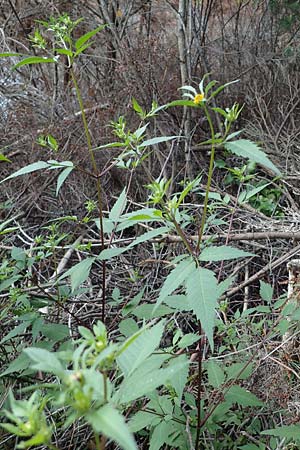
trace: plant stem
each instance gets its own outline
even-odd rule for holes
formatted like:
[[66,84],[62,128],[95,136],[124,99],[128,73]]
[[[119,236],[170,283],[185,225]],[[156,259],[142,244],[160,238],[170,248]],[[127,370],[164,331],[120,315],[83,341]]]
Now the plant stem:
[[[97,164],[95,158],[94,152],[92,147],[91,136],[89,130],[87,121],[80,89],[77,82],[76,77],[72,68],[70,70],[72,81],[74,85],[78,102],[80,108],[87,144],[88,149],[90,156],[91,162],[95,177],[96,177],[97,195],[99,211],[100,234],[101,250],[105,249],[104,248],[104,242],[103,219],[103,210],[102,193],[102,189],[100,177],[98,173]],[[106,263],[104,260],[102,263],[102,317],[101,317],[103,324],[105,321],[106,292]]]
[[[215,153],[215,145],[216,144],[212,143],[211,148],[211,154],[210,159],[208,176],[206,188],[204,204],[203,211],[200,228],[198,240],[196,248],[196,253],[199,254],[200,248],[206,220],[209,195],[212,178],[213,169],[214,165]],[[207,108],[204,103],[204,111],[208,121],[210,129],[212,142],[214,142],[215,138],[215,133],[214,128],[211,117]]]

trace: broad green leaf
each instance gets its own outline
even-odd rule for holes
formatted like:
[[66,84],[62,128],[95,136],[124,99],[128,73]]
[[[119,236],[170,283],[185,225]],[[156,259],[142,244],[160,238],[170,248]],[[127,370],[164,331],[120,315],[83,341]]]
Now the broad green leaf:
[[278,169],[269,159],[263,151],[254,143],[248,140],[242,139],[232,142],[227,142],[223,145],[226,149],[239,156],[246,158],[270,169],[279,176],[282,173]]
[[273,288],[270,284],[263,282],[265,281],[260,280],[260,295],[263,300],[269,303],[270,303],[273,297]]
[[106,26],[107,25],[102,25],[86,33],[76,40],[75,45],[76,50],[80,49],[86,42],[100,31],[102,31]]
[[135,433],[136,432],[151,425],[153,422],[157,420],[157,419],[153,413],[149,413],[145,411],[139,411],[132,417],[128,423],[128,426],[131,432]]
[[107,404],[102,407],[96,411],[92,411],[86,415],[86,418],[96,432],[104,435],[118,443],[123,450],[139,450],[130,431],[127,425],[126,425],[124,417],[115,409],[111,405]]
[[30,364],[30,360],[28,356],[26,354],[22,353],[16,358],[16,359],[11,362],[5,370],[4,372],[0,372],[0,378],[7,375],[12,374],[10,373],[20,372],[28,368]]
[[36,171],[49,168],[49,164],[46,162],[42,161],[38,161],[38,162],[28,165],[15,172],[1,181],[0,184],[10,179],[20,176]]
[[61,376],[63,375],[64,371],[62,366],[60,362],[54,353],[44,349],[38,348],[28,348],[22,351],[34,362],[32,366],[34,369],[55,374]]
[[43,324],[43,326],[40,331],[41,331],[43,335],[52,341],[57,342],[66,338],[70,336],[70,331],[67,325],[56,323],[50,323],[48,324]]
[[154,429],[151,435],[150,440],[150,445],[149,450],[160,450],[164,444],[166,444],[168,440],[169,435],[171,434],[173,430],[172,426],[173,425],[168,422],[164,421],[161,421]]
[[154,350],[158,347],[163,334],[164,326],[164,321],[160,321],[160,322],[149,329],[145,329],[128,347],[117,359],[119,365],[125,376],[128,376],[135,371]]
[[176,267],[171,271],[165,280],[161,290],[156,304],[155,309],[175,290],[184,283],[184,282],[190,275],[195,269],[195,264],[194,260],[190,257],[188,257],[178,263]]
[[161,227],[147,232],[138,237],[127,246],[126,247],[118,248],[106,249],[101,252],[97,259],[100,260],[105,260],[119,255],[129,250],[139,244],[148,241],[169,231],[169,227]]
[[287,438],[285,439],[299,441],[300,439],[300,425],[289,425],[287,426],[283,426],[276,428],[262,431],[261,434],[266,435],[270,435],[282,438]]
[[22,334],[30,324],[29,320],[28,322],[24,321],[18,325],[6,335],[3,338],[0,342],[0,344],[2,344],[6,342],[11,339],[12,339],[20,334]]
[[126,337],[130,336],[137,332],[138,332],[138,326],[135,320],[131,318],[126,318],[128,319],[123,319],[119,324],[119,329],[121,333],[122,334]]
[[164,384],[174,376],[182,369],[188,364],[186,363],[178,363],[180,364],[175,364],[170,367],[159,369],[152,369],[148,367],[148,371],[142,366],[138,369],[130,376],[123,381],[117,394],[117,397],[120,403],[127,403],[139,398],[151,392],[158,387]]
[[179,348],[186,348],[192,345],[200,339],[200,336],[192,333],[186,333],[180,340],[177,345],[178,345]]
[[195,315],[200,322],[203,329],[207,336],[211,348],[213,351],[213,333],[215,318],[215,309],[217,305],[217,281],[213,272],[203,268],[194,268],[193,272],[188,277],[186,282],[188,301]]
[[226,392],[225,398],[227,401],[231,401],[232,403],[236,403],[242,406],[263,406],[264,404],[263,402],[258,399],[255,395],[243,388],[237,385],[232,385],[234,386],[231,386],[227,393]]
[[109,217],[110,220],[115,222],[118,221],[124,210],[126,206],[127,202],[126,191],[126,186],[121,193],[118,199],[115,203],[110,212]]
[[70,174],[73,170],[73,167],[68,167],[62,171],[59,175],[57,181],[56,196],[57,196],[63,184],[66,179]]
[[71,268],[60,277],[59,280],[61,280],[69,276],[71,277],[71,284],[72,292],[73,292],[88,278],[90,271],[92,265],[95,259],[94,257],[90,257],[80,262]]
[[11,160],[10,160],[1,153],[0,154],[0,161],[5,162],[11,162]]
[[249,191],[244,191],[239,195],[238,200],[239,203],[247,202],[248,200],[267,187],[270,183],[265,183],[264,185],[256,187],[257,188],[252,189]]
[[163,303],[167,305],[171,308],[175,309],[179,311],[190,311],[191,307],[189,303],[188,304],[187,296],[182,294],[178,294],[180,295],[172,295],[168,296],[164,299]]
[[199,260],[202,261],[218,261],[234,259],[245,257],[255,256],[254,254],[232,247],[223,245],[225,246],[219,246],[217,247],[213,246],[204,248],[200,255]]
[[212,360],[209,360],[205,366],[207,368],[208,380],[209,384],[214,388],[218,388],[224,383],[225,379],[225,374],[219,363],[216,362]]
[[178,398],[178,401],[181,402],[183,393],[188,380],[189,368],[189,361],[187,357],[187,355],[180,355],[180,356],[172,359],[169,364],[169,367],[175,366],[179,364],[182,364],[182,368],[178,370],[174,376],[170,377],[170,383],[173,387],[174,388]]
[[164,305],[161,305],[156,308],[154,312],[152,304],[142,304],[132,309],[131,314],[132,314],[139,319],[143,319],[148,320],[163,317],[170,314],[172,314],[175,312],[171,309]]
[[139,143],[139,147],[144,147],[153,145],[164,142],[172,140],[178,138],[178,136],[160,136],[162,137],[158,137],[152,138],[143,142],[140,145]]
[[57,59],[45,57],[32,56],[27,58],[26,58],[21,61],[12,67],[12,70],[14,70],[20,67],[27,65],[45,63],[55,63]]
[[248,378],[252,373],[254,368],[254,364],[248,364],[246,368],[246,362],[236,362],[238,363],[233,363],[231,364],[227,367],[225,369],[227,376],[227,380],[235,379],[244,380]]

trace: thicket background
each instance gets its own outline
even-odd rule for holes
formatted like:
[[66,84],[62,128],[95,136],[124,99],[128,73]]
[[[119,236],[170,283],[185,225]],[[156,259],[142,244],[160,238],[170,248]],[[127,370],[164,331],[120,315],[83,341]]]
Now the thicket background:
[[[217,270],[230,274],[235,267],[237,287],[253,276],[255,281],[245,290],[237,289],[230,294],[230,306],[232,315],[244,305],[256,306],[259,302],[258,272],[264,268],[263,280],[274,286],[274,296],[278,297],[285,291],[287,276],[284,256],[296,245],[292,233],[299,230],[299,207],[300,85],[299,80],[300,56],[299,52],[300,8],[298,2],[285,0],[227,0],[213,0],[67,1],[2,0],[0,7],[0,52],[32,53],[28,40],[37,20],[47,20],[49,16],[67,12],[72,19],[85,18],[77,29],[78,36],[104,23],[110,26],[93,38],[94,44],[76,63],[75,68],[82,91],[93,145],[99,146],[114,140],[109,122],[124,114],[130,129],[138,127],[138,119],[132,108],[132,97],[136,98],[144,109],[149,109],[153,100],[161,105],[181,97],[178,88],[183,85],[196,85],[206,72],[221,83],[240,79],[222,95],[220,106],[227,107],[236,101],[245,107],[236,127],[244,129],[244,136],[258,142],[284,175],[280,182],[272,182],[273,174],[262,168],[257,169],[259,179],[272,183],[262,199],[238,206],[239,182],[235,179],[228,180],[228,173],[220,163],[214,174],[212,190],[217,193],[229,192],[231,208],[217,207],[214,214],[225,221],[208,229],[209,233],[282,231],[286,235],[273,241],[266,235],[263,241],[245,239],[239,243],[240,247],[257,254],[248,264],[227,263]],[[11,60],[0,59],[0,88],[1,152],[13,162],[0,165],[0,179],[4,178],[17,169],[33,162],[53,158],[51,152],[35,143],[39,135],[54,135],[60,146],[59,156],[61,160],[70,160],[88,170],[90,166],[76,95],[67,69],[50,65],[30,66],[11,72]],[[97,160],[103,173],[104,210],[110,210],[125,185],[130,185],[129,196],[133,205],[147,200],[145,186],[161,174],[171,179],[173,192],[177,191],[179,181],[194,178],[202,172],[204,186],[209,160],[208,149],[199,148],[196,144],[210,137],[208,123],[189,111],[174,108],[162,112],[148,127],[149,138],[158,135],[183,135],[184,139],[156,145],[154,150],[132,178],[130,173],[110,166],[116,153],[113,149],[98,151]],[[73,173],[57,198],[55,194],[57,173],[39,173],[0,185],[0,221],[12,218],[20,231],[0,245],[0,255],[14,246],[33,245],[33,240],[51,220],[66,215],[85,216],[85,201],[96,197],[94,185],[84,172]],[[164,265],[151,265],[151,249],[145,248],[143,254],[135,253],[109,268],[109,292],[116,288],[132,297],[145,285],[148,302],[155,301],[155,291],[165,273]],[[298,419],[299,402],[298,385],[287,379],[279,362],[269,361],[260,363],[251,381],[253,392],[269,402],[271,408],[283,408]],[[102,316],[96,294],[93,301],[72,306],[72,314],[86,324]],[[162,247],[157,258],[163,262],[179,252],[179,248],[174,245]],[[242,167],[241,159],[228,155],[222,157],[227,167]],[[39,267],[43,279],[50,278],[54,270],[51,261]],[[73,241],[82,234],[82,229],[65,224],[65,231],[72,234]],[[113,307],[108,313],[112,331],[118,320],[118,312]],[[92,240],[97,245],[97,233],[91,228],[84,236],[85,241]],[[203,203],[203,196],[195,194],[191,200],[191,207]],[[91,289],[97,290],[97,270],[92,270]],[[250,346],[258,336],[248,336]],[[2,361],[5,366],[9,359],[6,355]],[[186,330],[194,327],[187,321]],[[3,335],[8,331],[2,326]]]

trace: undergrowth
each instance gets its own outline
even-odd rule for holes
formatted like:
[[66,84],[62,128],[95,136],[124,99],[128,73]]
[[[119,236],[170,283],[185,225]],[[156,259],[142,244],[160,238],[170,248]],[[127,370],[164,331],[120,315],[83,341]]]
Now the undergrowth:
[[[233,128],[243,109],[236,103],[224,109],[215,105],[222,92],[237,81],[220,86],[207,74],[196,87],[188,85],[180,87],[184,98],[159,106],[155,101],[146,112],[135,98],[131,104],[140,121],[139,127],[131,132],[123,116],[110,124],[117,141],[94,147],[78,79],[79,56],[92,45],[92,37],[105,27],[99,27],[74,40],[73,33],[80,21],[73,22],[66,14],[40,23],[29,39],[38,53],[34,55],[3,53],[2,57],[22,58],[13,66],[14,70],[33,64],[67,64],[79,105],[90,163],[89,170],[72,161],[60,161],[60,144],[53,135],[39,135],[38,144],[52,152],[56,159],[35,162],[20,169],[1,181],[3,186],[13,179],[40,171],[57,171],[56,195],[60,195],[74,171],[82,172],[94,181],[96,195],[84,204],[84,217],[63,216],[43,226],[30,242],[11,218],[1,223],[0,232],[2,238],[0,275],[1,321],[6,331],[0,341],[1,375],[1,448],[69,448],[68,440],[73,440],[72,448],[121,448],[126,450],[147,449],[241,449],[245,450],[291,448],[300,438],[299,427],[291,423],[286,411],[262,392],[251,392],[251,381],[259,369],[263,351],[280,354],[282,336],[296,332],[299,309],[285,297],[274,298],[272,285],[260,281],[259,303],[249,306],[245,298],[243,308],[231,306],[227,294],[237,275],[232,264],[232,274],[224,276],[223,264],[255,258],[255,254],[229,245],[217,245],[213,236],[205,237],[212,226],[222,226],[222,220],[215,213],[220,206],[230,212],[228,194],[219,197],[210,192],[215,168],[224,165],[220,162],[224,152],[252,161],[240,169],[227,167],[227,184],[232,185],[238,179],[238,202],[252,202],[253,206],[269,215],[281,213],[280,207],[268,204],[272,192],[277,203],[281,190],[273,186],[277,179],[256,183],[254,163],[280,177],[280,172],[259,147]],[[149,123],[169,108],[192,108],[201,121],[204,117],[210,131],[210,138],[198,144],[209,151],[210,162],[207,177],[202,173],[196,178],[176,185],[162,176],[144,183],[145,203],[137,206],[130,198],[129,185],[138,168],[146,169],[147,158],[161,143],[187,138],[175,136],[146,137]],[[118,195],[109,211],[104,210],[102,176],[112,166],[129,173],[129,182]],[[118,151],[107,170],[97,166],[97,156],[104,148]],[[158,265],[154,283],[147,278],[147,265]],[[294,373],[282,371],[279,378],[283,380]],[[197,206],[191,203],[194,198],[203,199],[203,204]],[[10,164],[8,158],[1,153],[1,163]],[[215,128],[217,115],[222,129]],[[94,239],[85,238],[91,231]],[[206,188],[200,186],[204,179]]]

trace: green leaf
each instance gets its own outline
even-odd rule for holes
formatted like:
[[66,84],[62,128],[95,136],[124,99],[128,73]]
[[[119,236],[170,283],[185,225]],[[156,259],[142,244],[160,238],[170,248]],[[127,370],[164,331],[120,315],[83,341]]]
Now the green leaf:
[[130,431],[134,433],[140,430],[149,426],[151,426],[152,422],[156,421],[157,419],[153,413],[149,413],[145,411],[138,411],[130,420],[128,424]]
[[34,369],[55,374],[59,376],[62,376],[64,372],[63,368],[60,362],[54,353],[44,349],[38,348],[32,348],[34,347],[23,350],[26,355],[34,362],[32,366]]
[[5,162],[11,162],[11,160],[10,160],[1,153],[0,154],[0,161]]
[[72,293],[88,278],[91,268],[92,265],[95,259],[94,257],[90,257],[80,262],[71,268],[60,277],[59,280],[61,280],[69,276],[71,277],[71,283]]
[[57,181],[56,196],[57,196],[63,184],[66,179],[70,174],[73,170],[73,167],[68,167],[62,171],[59,175]]
[[22,353],[17,357],[17,358],[10,363],[4,372],[0,373],[0,377],[1,377],[17,372],[21,372],[29,367],[30,363],[30,359],[29,358],[26,354]]
[[9,52],[3,52],[5,53],[0,53],[0,57],[10,57],[23,56],[22,54]]
[[226,142],[224,145],[225,148],[235,154],[242,157],[247,158],[252,161],[254,161],[259,164],[271,170],[278,175],[281,175],[281,173],[278,169],[269,159],[263,151],[254,143],[248,140],[241,139],[233,142]]
[[216,362],[212,360],[209,360],[205,366],[207,369],[208,377],[208,381],[211,386],[215,388],[218,388],[224,383],[225,379],[225,374],[220,365]]
[[154,429],[151,435],[150,441],[150,445],[149,450],[160,450],[165,443],[167,443],[169,435],[170,435],[172,431],[174,431],[171,424],[167,422],[163,421],[161,421]]
[[6,335],[3,338],[0,342],[0,344],[2,344],[15,337],[23,333],[30,324],[30,322],[24,321],[18,325]]
[[192,100],[176,100],[167,104],[166,107],[181,106],[189,106],[193,107],[198,108],[198,104],[197,106]]
[[213,333],[215,318],[215,309],[217,305],[217,281],[213,272],[209,270],[201,268],[196,268],[189,276],[186,282],[188,301],[193,311],[197,318],[201,323],[203,329],[207,336],[211,348],[213,351]]
[[132,309],[131,314],[132,314],[139,319],[143,319],[148,320],[155,318],[159,318],[173,313],[174,311],[166,306],[164,305],[160,305],[157,309],[156,307],[154,312],[153,308],[153,304],[142,304]]
[[147,232],[143,234],[137,238],[129,245],[125,247],[119,248],[106,249],[101,252],[97,259],[100,260],[104,260],[112,258],[121,254],[129,250],[135,246],[139,244],[147,241],[153,239],[153,238],[168,232],[169,231],[169,227],[161,227]]
[[176,393],[178,398],[178,401],[181,402],[184,389],[186,385],[188,380],[189,370],[189,361],[187,357],[187,355],[180,355],[180,356],[172,359],[169,364],[169,367],[175,366],[179,364],[183,364],[182,365],[181,369],[177,370],[176,374],[173,375],[175,376],[170,377],[170,383],[175,390]]
[[159,323],[149,329],[145,329],[128,347],[117,359],[119,365],[125,376],[128,376],[136,370],[154,350],[158,347],[163,334],[164,326],[164,321],[160,321]]
[[287,425],[289,426],[284,426],[277,428],[262,431],[261,434],[266,435],[270,435],[282,438],[287,438],[285,439],[299,441],[300,439],[300,426],[298,425]]
[[86,419],[97,433],[103,433],[104,435],[118,443],[123,450],[138,450],[138,448],[131,433],[130,432],[128,426],[126,425],[124,417],[115,409],[111,405],[107,404],[102,407],[96,411],[92,411],[86,415]]
[[139,329],[137,324],[135,320],[131,318],[126,318],[128,319],[123,319],[119,324],[119,329],[121,333],[122,334],[126,337],[128,337],[132,335],[137,332],[138,332]]
[[78,50],[90,39],[100,31],[102,31],[106,26],[107,25],[102,25],[98,27],[97,28],[86,33],[76,40],[75,45],[76,50]]
[[258,399],[255,395],[243,388],[237,385],[232,385],[228,391],[225,396],[226,401],[231,401],[232,403],[236,403],[242,406],[263,406],[264,404],[263,402]]
[[194,260],[190,257],[188,257],[178,263],[176,267],[171,271],[165,280],[161,290],[157,301],[155,307],[155,309],[177,288],[184,283],[184,282],[195,269],[195,264]]
[[186,333],[178,343],[178,347],[181,348],[186,348],[192,345],[200,339],[200,336],[192,333]]
[[263,282],[265,281],[260,280],[260,295],[263,300],[269,303],[270,303],[273,297],[273,288],[270,284]]
[[42,161],[38,161],[38,162],[28,165],[15,172],[1,181],[0,184],[10,179],[20,176],[36,171],[49,168],[49,164],[46,162]]
[[204,248],[200,255],[199,260],[202,261],[218,261],[234,259],[245,257],[255,256],[254,254],[232,247],[223,245],[225,246],[219,246],[217,247],[213,246]]
[[251,375],[254,368],[254,364],[248,364],[246,368],[246,362],[236,362],[238,363],[233,363],[227,367],[226,366],[227,381],[233,379],[245,380],[246,379]]
[[117,395],[119,398],[120,403],[127,403],[139,398],[151,392],[159,386],[164,384],[174,376],[182,369],[188,364],[185,362],[183,363],[175,364],[170,367],[159,369],[154,369],[148,368],[148,372],[144,370],[143,365],[138,369],[129,377],[124,380],[121,385],[119,391]]
[[123,212],[125,208],[127,203],[126,188],[126,186],[121,193],[118,199],[115,203],[110,212],[109,217],[110,220],[115,222],[118,221]]
[[159,137],[156,137],[145,141],[140,144],[139,143],[139,147],[144,147],[153,145],[164,142],[172,140],[177,138],[180,136],[163,136]]
[[52,58],[44,57],[32,56],[27,58],[26,58],[21,61],[12,67],[12,70],[14,70],[20,67],[27,65],[43,63],[56,63],[56,59]]
[[143,115],[144,113],[144,112],[142,108],[134,97],[133,96],[132,101],[133,108],[139,115]]
[[57,342],[66,338],[70,336],[70,332],[68,326],[63,324],[54,323],[50,323],[48,324],[43,324],[42,328],[40,330],[45,337],[52,341]]

